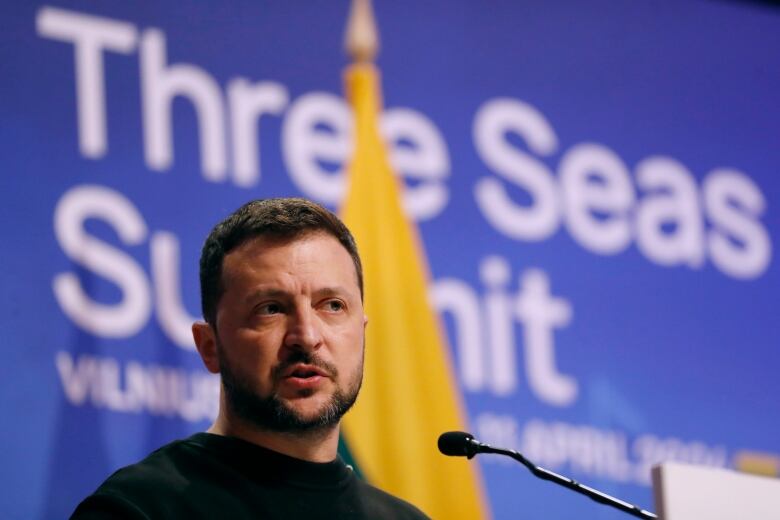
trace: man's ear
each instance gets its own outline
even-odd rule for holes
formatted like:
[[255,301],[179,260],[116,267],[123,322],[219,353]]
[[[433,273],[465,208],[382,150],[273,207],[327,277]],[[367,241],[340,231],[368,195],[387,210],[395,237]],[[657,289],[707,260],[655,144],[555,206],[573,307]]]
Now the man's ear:
[[205,322],[199,321],[192,324],[192,333],[196,347],[205,366],[208,371],[215,374],[220,373],[220,367],[217,349],[216,333],[212,326]]

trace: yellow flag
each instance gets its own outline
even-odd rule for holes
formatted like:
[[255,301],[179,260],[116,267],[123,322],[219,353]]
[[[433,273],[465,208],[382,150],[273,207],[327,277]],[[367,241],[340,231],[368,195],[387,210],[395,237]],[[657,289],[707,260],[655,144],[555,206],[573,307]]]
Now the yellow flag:
[[365,307],[368,318],[364,385],[356,405],[343,419],[343,432],[350,450],[361,470],[374,485],[411,502],[435,519],[482,518],[489,516],[476,463],[462,458],[444,457],[437,450],[438,435],[449,430],[465,430],[465,414],[455,379],[450,355],[437,317],[429,303],[427,291],[427,262],[416,228],[407,219],[402,208],[398,182],[391,169],[384,145],[378,131],[377,116],[381,105],[378,73],[372,64],[360,63],[350,67],[346,74],[347,91],[354,113],[354,155],[349,170],[349,188],[341,214],[356,239],[364,267]]

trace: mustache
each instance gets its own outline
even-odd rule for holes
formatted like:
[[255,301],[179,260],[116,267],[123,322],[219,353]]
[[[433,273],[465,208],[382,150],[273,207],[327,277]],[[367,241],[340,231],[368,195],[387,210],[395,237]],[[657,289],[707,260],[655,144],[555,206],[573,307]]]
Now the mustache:
[[279,381],[283,376],[286,370],[295,365],[300,363],[315,366],[323,371],[331,378],[335,378],[338,374],[338,370],[336,366],[306,351],[295,351],[287,358],[272,369],[272,377],[274,381]]

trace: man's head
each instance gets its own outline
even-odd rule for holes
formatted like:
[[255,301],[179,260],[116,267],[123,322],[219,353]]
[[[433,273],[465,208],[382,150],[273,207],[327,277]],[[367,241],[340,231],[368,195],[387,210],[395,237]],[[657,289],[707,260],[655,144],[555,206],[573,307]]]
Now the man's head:
[[206,240],[201,259],[201,289],[203,313],[207,323],[197,323],[192,327],[196,345],[208,369],[221,374],[226,410],[247,424],[266,430],[284,432],[306,432],[334,426],[355,400],[362,380],[363,342],[366,319],[362,307],[362,271],[354,240],[342,222],[326,209],[303,199],[273,199],[248,203],[217,225]]

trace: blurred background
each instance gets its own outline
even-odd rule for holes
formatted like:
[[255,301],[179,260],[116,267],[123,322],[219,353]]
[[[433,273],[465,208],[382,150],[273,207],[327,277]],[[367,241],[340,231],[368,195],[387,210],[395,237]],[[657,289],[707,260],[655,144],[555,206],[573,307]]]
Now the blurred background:
[[[455,372],[473,434],[485,442],[519,450],[536,463],[652,510],[649,467],[666,459],[780,476],[780,336],[777,246],[780,242],[780,9],[773,3],[704,0],[421,2],[375,0],[385,109],[381,125],[403,190],[405,212],[420,230],[430,269],[430,298],[445,324]],[[205,429],[215,414],[218,382],[203,369],[189,337],[189,324],[200,317],[197,268],[200,247],[211,226],[248,199],[302,195],[337,211],[345,192],[344,166],[352,151],[350,111],[342,96],[343,34],[349,2],[30,2],[0,5],[0,110],[1,328],[0,399],[4,416],[0,506],[5,518],[63,518],[110,473],[169,441]],[[514,462],[482,456],[478,460],[493,518],[615,519],[627,516],[535,478]]]

